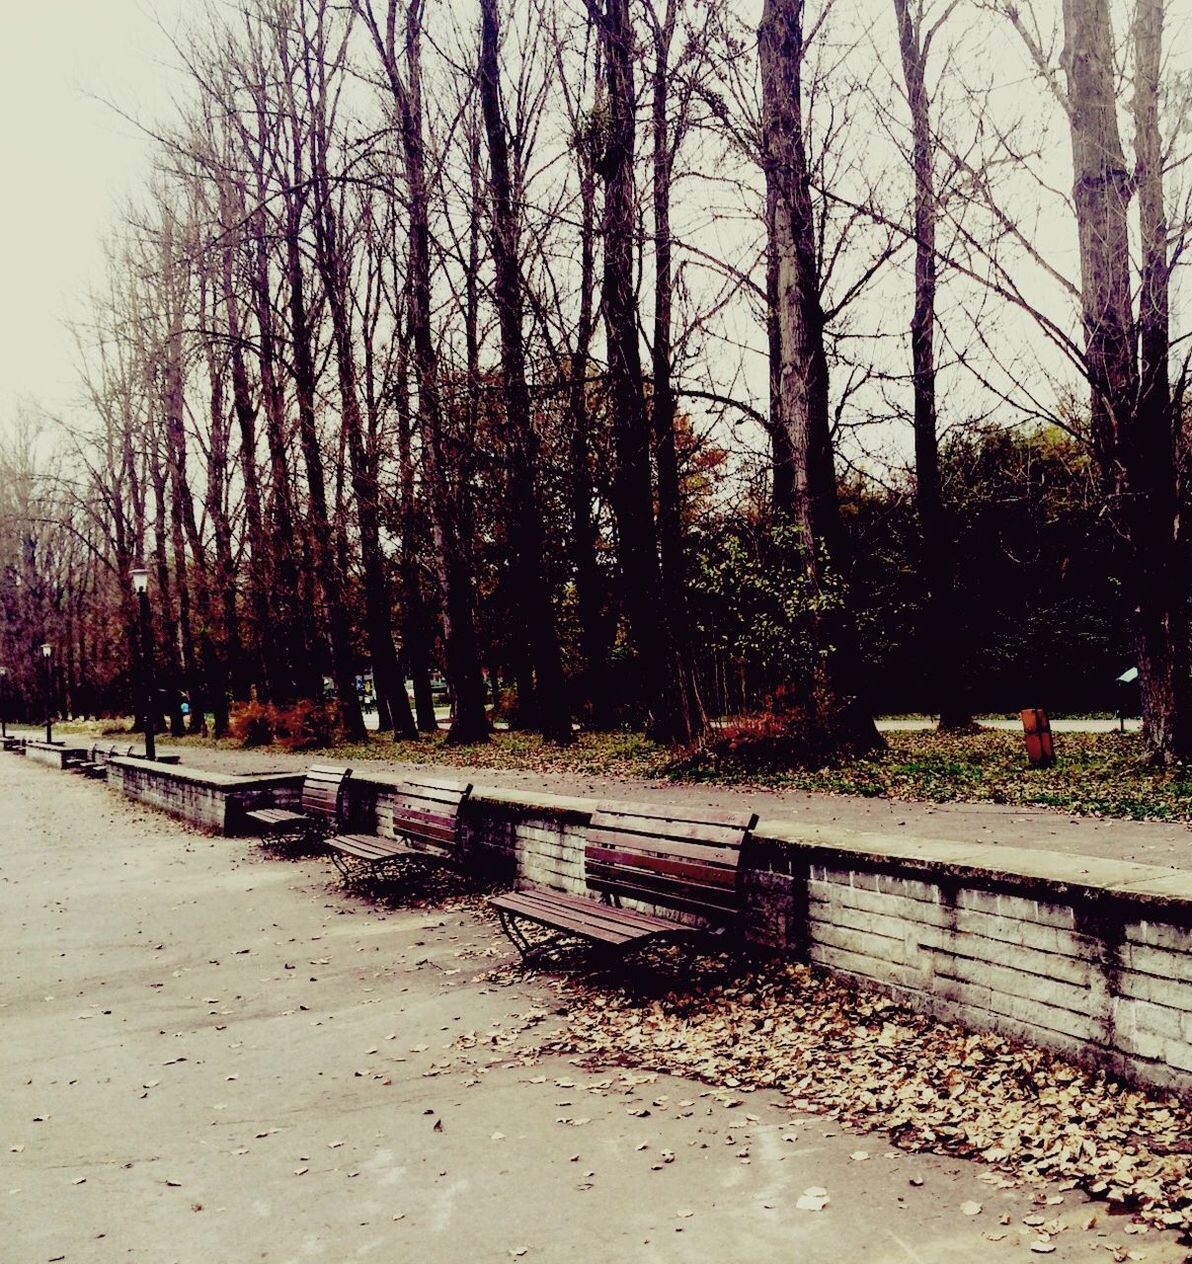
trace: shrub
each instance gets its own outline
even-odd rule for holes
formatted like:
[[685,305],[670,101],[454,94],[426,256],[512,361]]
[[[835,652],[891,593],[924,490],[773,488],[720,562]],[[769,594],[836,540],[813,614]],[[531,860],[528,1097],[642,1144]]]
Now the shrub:
[[246,748],[265,745],[276,742],[292,752],[328,747],[336,743],[341,730],[336,709],[329,705],[311,700],[301,700],[288,706],[251,702],[238,709],[232,717],[231,730],[234,737]]
[[280,744],[290,751],[302,751],[333,746],[340,734],[340,727],[337,709],[324,703],[307,700],[302,700],[278,712],[275,733]]
[[791,690],[778,689],[767,709],[743,716],[710,733],[700,747],[683,755],[667,770],[685,775],[731,775],[773,773],[796,769],[814,770],[832,767],[853,756],[866,753],[840,741],[806,705],[793,701]]
[[272,741],[275,734],[276,708],[270,705],[252,701],[236,709],[230,721],[231,734],[246,748],[267,745]]

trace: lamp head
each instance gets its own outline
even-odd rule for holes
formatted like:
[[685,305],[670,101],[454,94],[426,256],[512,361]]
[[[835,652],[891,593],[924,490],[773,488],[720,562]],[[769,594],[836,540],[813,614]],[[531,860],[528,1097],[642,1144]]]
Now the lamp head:
[[42,655],[45,659],[49,659],[52,655],[53,651],[53,646],[49,643],[44,643],[40,646]]
[[131,570],[131,580],[134,593],[138,595],[144,594],[148,592],[149,582],[149,574],[148,570],[142,567],[138,567]]

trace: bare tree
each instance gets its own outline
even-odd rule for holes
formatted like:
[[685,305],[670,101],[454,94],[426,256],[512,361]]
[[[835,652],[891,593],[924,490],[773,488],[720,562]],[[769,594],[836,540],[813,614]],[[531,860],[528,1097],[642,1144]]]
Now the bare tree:
[[510,482],[510,533],[516,577],[515,595],[534,665],[535,693],[532,714],[546,737],[557,742],[571,742],[572,730],[555,615],[545,573],[545,531],[538,488],[539,444],[532,423],[527,377],[523,321],[525,305],[521,272],[519,209],[510,157],[509,125],[502,102],[499,59],[500,29],[496,0],[480,0],[481,24],[478,80],[488,151],[490,186],[490,245],[495,273],[494,300],[499,321],[507,455],[513,473]]
[[444,596],[444,620],[447,666],[453,692],[453,719],[449,737],[456,742],[486,740],[489,731],[472,596],[472,575],[469,567],[458,493],[446,468],[438,358],[432,325],[429,186],[423,125],[421,59],[423,0],[410,0],[404,5],[400,45],[398,28],[399,0],[387,0],[384,19],[379,17],[372,0],[352,0],[367,28],[390,89],[404,169],[408,238],[409,323],[416,379],[422,454]]
[[792,495],[792,520],[800,536],[803,568],[812,612],[811,635],[814,660],[809,688],[796,698],[801,735],[809,750],[831,752],[872,748],[881,741],[858,693],[855,636],[847,610],[833,598],[828,568],[841,556],[841,538],[829,414],[828,370],[821,299],[816,218],[813,210],[802,118],[802,76],[807,43],[804,0],[766,0],[758,33],[762,89],[763,164],[767,186],[768,235],[774,281],[779,420],[788,437]]
[[911,119],[910,164],[914,182],[913,231],[915,250],[913,311],[911,321],[912,386],[915,457],[915,495],[921,534],[921,565],[929,599],[923,630],[941,729],[965,729],[972,724],[962,652],[963,643],[959,625],[952,545],[954,530],[941,484],[936,387],[935,336],[938,261],[936,240],[938,216],[935,168],[936,155],[926,68],[933,41],[958,2],[951,0],[929,20],[922,0],[893,0],[906,96]]

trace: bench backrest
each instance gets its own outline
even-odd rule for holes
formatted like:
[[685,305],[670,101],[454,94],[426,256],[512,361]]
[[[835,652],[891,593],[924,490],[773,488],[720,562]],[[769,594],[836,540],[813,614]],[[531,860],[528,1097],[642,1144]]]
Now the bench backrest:
[[472,784],[456,780],[420,777],[403,781],[387,798],[386,807],[378,806],[379,823],[392,811],[391,819],[387,821],[396,837],[414,848],[451,860],[455,859],[459,847],[461,810],[472,789]]
[[738,880],[741,846],[757,822],[756,813],[709,811],[674,805],[614,803],[597,807],[586,833],[585,875],[588,888],[615,902],[622,897],[682,912],[719,926],[734,920],[742,908]]
[[308,815],[327,819],[335,823],[340,818],[343,805],[342,801],[351,770],[345,766],[325,765],[313,765],[308,770],[304,778],[301,795],[301,810]]

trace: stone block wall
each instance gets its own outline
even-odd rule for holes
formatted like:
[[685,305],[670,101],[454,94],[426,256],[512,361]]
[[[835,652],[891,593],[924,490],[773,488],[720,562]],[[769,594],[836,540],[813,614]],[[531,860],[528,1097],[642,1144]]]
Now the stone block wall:
[[27,759],[59,769],[63,769],[86,758],[86,750],[82,748],[73,748],[57,743],[52,744],[30,741],[25,743],[24,752]]
[[[978,1029],[995,1029],[1057,1050],[1077,1060],[1192,1097],[1192,872],[1039,851],[862,833],[773,819],[761,821],[743,856],[744,935],[755,947],[834,970],[882,988],[909,1005]],[[584,894],[583,838],[594,800],[477,787],[463,810],[462,861],[465,871],[480,879]],[[300,790],[299,775],[247,779],[161,768],[121,759],[112,762],[109,780],[127,793],[211,829],[236,832],[244,808],[268,802],[293,803]],[[353,774],[348,793],[348,827],[393,838],[393,807],[400,793],[398,776]]]
[[107,762],[108,784],[131,797],[205,829],[224,834],[245,833],[244,813],[255,808],[276,805],[289,805],[297,800],[302,782],[301,774],[274,774],[256,777],[244,777],[185,769],[119,756]]

